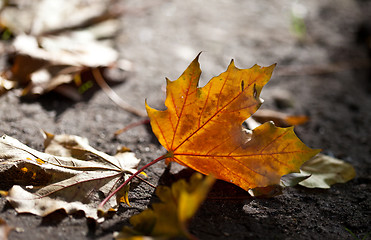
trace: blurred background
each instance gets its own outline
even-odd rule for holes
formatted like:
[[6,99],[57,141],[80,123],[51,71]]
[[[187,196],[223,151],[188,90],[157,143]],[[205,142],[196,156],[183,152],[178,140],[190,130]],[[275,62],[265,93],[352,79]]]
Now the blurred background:
[[[224,72],[232,58],[238,68],[249,68],[255,64],[266,66],[278,63],[271,80],[264,89],[261,96],[265,101],[261,108],[273,110],[286,114],[307,116],[309,121],[295,128],[297,134],[309,147],[320,148],[327,154],[344,160],[354,165],[358,173],[357,188],[351,185],[339,190],[343,196],[351,194],[350,188],[363,192],[369,186],[371,171],[369,166],[371,155],[370,144],[371,100],[370,66],[371,46],[371,1],[365,0],[267,0],[263,1],[227,0],[198,1],[194,0],[110,0],[105,1],[97,0],[3,0],[0,15],[0,133],[12,136],[41,151],[43,140],[38,132],[41,128],[49,132],[73,134],[88,137],[94,147],[112,154],[118,145],[126,145],[136,153],[144,162],[148,162],[164,151],[153,138],[148,128],[139,127],[113,139],[112,135],[117,130],[144,117],[144,101],[154,108],[164,108],[165,90],[165,76],[172,80],[177,79],[199,52],[202,72],[200,86],[204,85],[210,78]],[[321,226],[321,238],[330,237],[333,232],[348,234],[337,222],[344,221],[359,232],[367,231],[366,223],[360,220],[354,221],[341,214],[345,207],[339,203],[340,210],[335,207],[322,211],[333,213],[338,220],[333,223],[326,218],[327,225]],[[304,225],[291,224],[291,220],[280,219],[281,225],[290,231],[279,233],[286,238],[291,230],[302,232],[310,226],[316,229],[319,216],[310,217]],[[139,210],[145,208],[151,197],[151,192],[134,202]],[[149,173],[155,183],[162,173],[164,166],[160,165]],[[65,223],[65,233],[78,237],[69,227],[72,223]],[[251,229],[245,226],[255,236],[261,236],[261,228]],[[110,222],[107,233],[122,225]],[[127,221],[128,212],[112,221]],[[238,220],[228,215],[225,221],[238,224]],[[94,75],[93,69],[99,69],[102,79]],[[263,215],[270,214],[268,210],[261,209]],[[39,220],[29,220],[36,226]],[[262,224],[274,224],[264,220]],[[307,237],[317,236],[309,232]],[[89,231],[83,227],[80,232]]]

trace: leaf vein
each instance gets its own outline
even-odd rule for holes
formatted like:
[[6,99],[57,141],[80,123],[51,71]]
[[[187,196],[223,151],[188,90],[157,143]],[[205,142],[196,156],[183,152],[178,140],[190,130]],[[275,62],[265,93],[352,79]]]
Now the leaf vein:
[[[189,84],[186,89],[185,97],[181,109],[180,113],[178,117],[174,132],[173,133],[173,137],[171,145],[171,149],[173,149],[173,147],[175,139],[176,134],[178,129],[181,117],[182,117],[185,106],[186,103],[189,95],[190,89],[192,82],[194,73],[193,73],[189,75],[191,75],[191,80],[190,78]],[[174,106],[176,106],[175,104]],[[175,151],[174,149],[173,151]]]
[[203,124],[192,133],[186,138],[173,150],[174,152],[187,141],[192,137],[200,130],[211,121],[216,121],[212,119],[219,114],[221,112],[237,98],[242,93],[240,93],[235,96],[237,97],[235,97],[220,109],[219,109],[207,120],[206,120],[204,124]]

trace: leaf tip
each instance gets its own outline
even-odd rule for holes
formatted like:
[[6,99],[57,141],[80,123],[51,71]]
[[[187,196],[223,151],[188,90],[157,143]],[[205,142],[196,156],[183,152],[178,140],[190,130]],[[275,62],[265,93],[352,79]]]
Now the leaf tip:
[[147,116],[149,113],[152,109],[148,104],[147,99],[145,99],[145,108],[147,112]]
[[202,52],[201,50],[196,57],[195,60],[199,61],[198,60]]
[[273,73],[274,70],[277,65],[277,63],[275,63],[267,67],[264,67],[265,72],[268,76],[269,74],[269,79]]
[[233,69],[237,68],[236,67],[235,64],[234,59],[231,59],[231,60],[228,66],[227,71]]
[[201,52],[200,52],[192,62],[187,69],[188,71],[188,68],[193,69],[194,69],[198,76],[198,78],[194,78],[197,79],[197,83],[198,81],[198,79],[200,75],[201,74],[201,70],[200,66],[199,59]]
[[199,64],[199,58],[202,52],[203,51],[199,52],[197,56],[195,58],[191,63],[187,69],[191,66],[195,65],[196,67],[200,69]]

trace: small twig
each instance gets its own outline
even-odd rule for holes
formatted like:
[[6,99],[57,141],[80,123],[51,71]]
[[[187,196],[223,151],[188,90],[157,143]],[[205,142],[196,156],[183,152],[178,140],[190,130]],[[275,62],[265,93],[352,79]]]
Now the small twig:
[[118,130],[114,133],[114,137],[116,137],[122,133],[127,131],[128,130],[137,126],[143,125],[145,124],[149,124],[150,121],[149,118],[146,118],[140,121],[135,122],[128,125],[123,128]]
[[101,74],[99,69],[97,68],[92,68],[92,72],[95,79],[97,83],[111,100],[123,109],[131,113],[140,117],[146,117],[147,115],[146,113],[137,109],[126,102],[112,90],[106,82]]

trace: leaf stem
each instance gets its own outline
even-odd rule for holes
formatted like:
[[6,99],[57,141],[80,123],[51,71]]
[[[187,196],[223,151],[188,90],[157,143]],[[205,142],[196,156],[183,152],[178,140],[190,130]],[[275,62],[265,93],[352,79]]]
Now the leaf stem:
[[141,168],[136,172],[132,175],[123,183],[116,189],[112,192],[100,203],[98,207],[98,211],[103,211],[103,207],[111,197],[112,197],[126,185],[135,177],[142,172],[142,171],[156,163],[171,156],[171,154],[167,153],[162,156],[152,161]]

